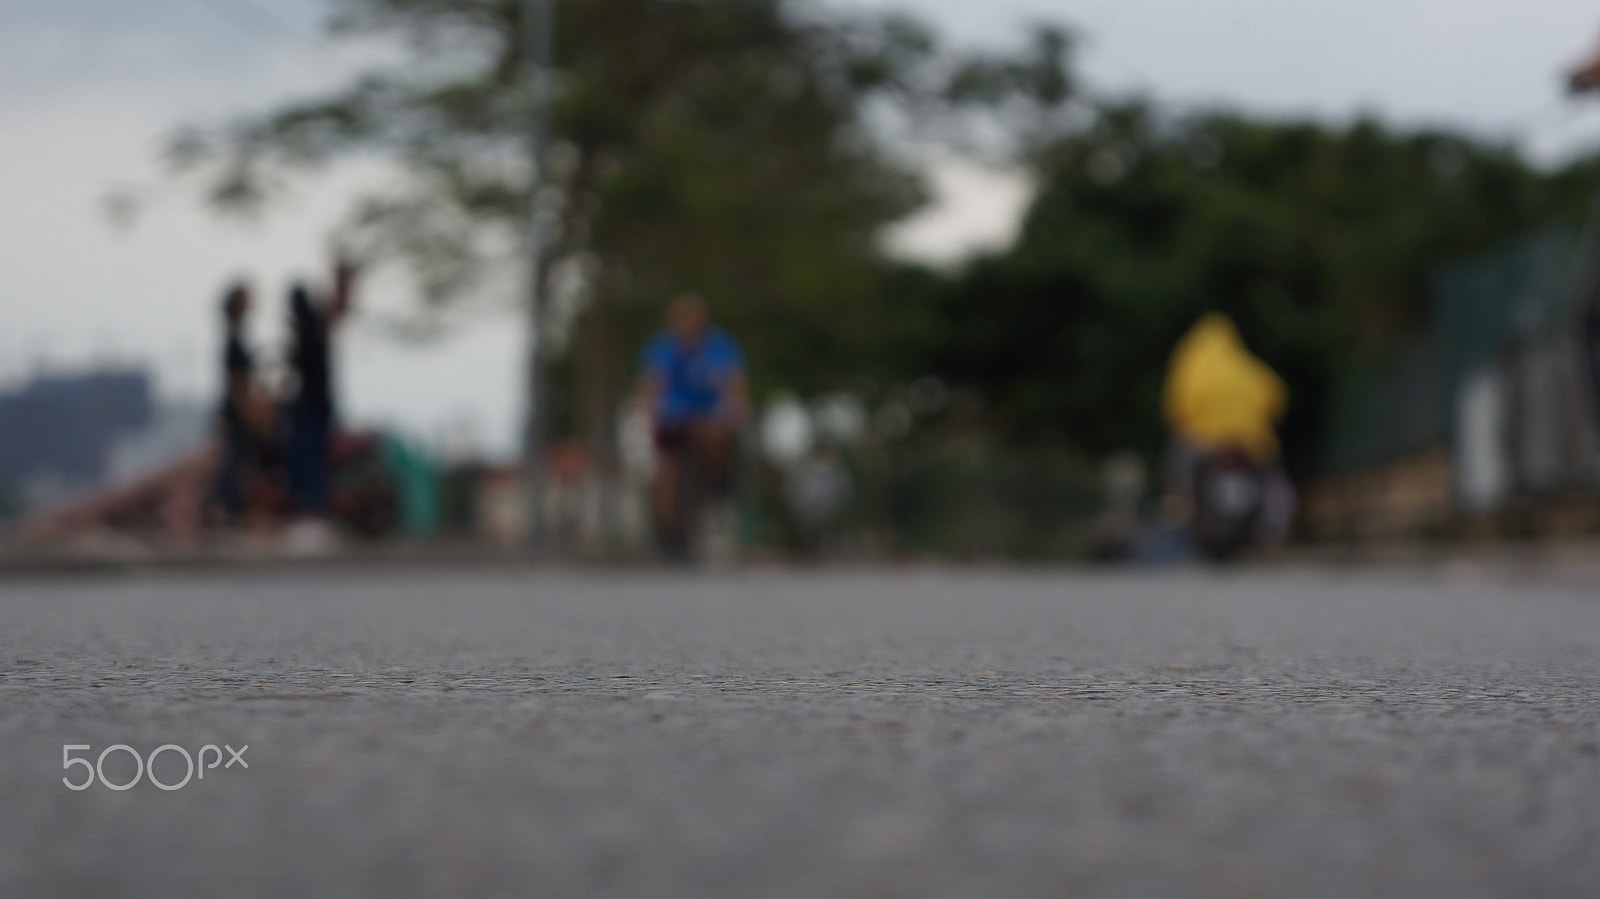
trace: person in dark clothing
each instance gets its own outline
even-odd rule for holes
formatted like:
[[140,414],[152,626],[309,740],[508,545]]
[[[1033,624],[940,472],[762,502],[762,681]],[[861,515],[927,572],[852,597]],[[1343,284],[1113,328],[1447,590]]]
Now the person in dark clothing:
[[246,327],[251,301],[251,293],[247,284],[239,281],[229,288],[222,302],[225,339],[223,356],[224,390],[219,410],[221,437],[221,458],[215,490],[217,504],[227,522],[236,523],[245,518],[247,483],[258,466],[261,455],[261,397],[255,381],[254,357],[247,342]]
[[319,304],[305,285],[297,283],[290,291],[289,306],[291,339],[290,366],[295,378],[295,388],[287,403],[289,488],[292,507],[297,517],[326,518],[331,508],[330,446],[336,412],[331,374],[331,332],[347,311],[356,268],[344,259],[336,265],[334,289],[327,301]]

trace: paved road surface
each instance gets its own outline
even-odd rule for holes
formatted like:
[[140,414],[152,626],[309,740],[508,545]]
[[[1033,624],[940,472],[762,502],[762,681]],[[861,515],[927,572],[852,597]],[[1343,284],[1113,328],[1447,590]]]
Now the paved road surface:
[[[1316,572],[1143,575],[982,571],[762,572],[706,577],[652,572],[297,571],[0,583],[0,896],[615,895],[674,896],[1600,896],[1600,592],[1583,584]],[[90,760],[117,742],[147,753],[163,744],[244,746],[249,768],[219,766],[171,793],[141,781],[127,791],[63,786],[62,745],[90,744]],[[104,759],[107,780],[133,777],[133,758],[118,749]],[[163,782],[182,780],[183,757],[169,750],[154,765]]]

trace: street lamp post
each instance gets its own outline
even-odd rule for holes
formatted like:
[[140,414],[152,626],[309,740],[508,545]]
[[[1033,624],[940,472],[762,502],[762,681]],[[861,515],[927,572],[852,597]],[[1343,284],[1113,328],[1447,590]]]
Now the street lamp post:
[[546,305],[546,217],[540,214],[539,197],[547,178],[545,149],[548,141],[549,69],[551,60],[553,0],[523,0],[523,71],[528,99],[528,143],[532,167],[527,208],[528,320],[529,331],[526,365],[526,419],[524,439],[524,460],[527,483],[528,544],[535,553],[547,550],[550,536],[544,511],[546,490],[544,441],[547,405],[544,356]]

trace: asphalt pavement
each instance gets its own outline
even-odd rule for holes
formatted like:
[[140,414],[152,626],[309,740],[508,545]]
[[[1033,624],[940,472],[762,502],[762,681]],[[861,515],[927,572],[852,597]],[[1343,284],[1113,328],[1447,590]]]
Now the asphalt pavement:
[[436,567],[405,569],[266,569],[0,580],[0,896],[1600,896],[1600,589],[1583,579],[1479,571],[1390,573],[1326,568],[1153,573],[984,569],[764,570],[714,574]]

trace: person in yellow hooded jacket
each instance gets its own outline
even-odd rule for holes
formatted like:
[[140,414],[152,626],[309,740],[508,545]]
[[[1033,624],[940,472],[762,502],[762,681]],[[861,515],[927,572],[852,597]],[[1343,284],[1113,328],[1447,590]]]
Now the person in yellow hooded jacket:
[[1259,531],[1267,543],[1276,544],[1285,537],[1294,509],[1293,489],[1279,465],[1279,446],[1276,427],[1288,408],[1288,391],[1278,374],[1249,352],[1231,318],[1214,311],[1204,315],[1179,341],[1171,354],[1162,397],[1164,418],[1175,440],[1171,476],[1182,515],[1192,514],[1194,468],[1201,457],[1228,452],[1245,454],[1264,478],[1266,490]]
[[1271,464],[1279,453],[1275,427],[1287,408],[1287,390],[1277,374],[1248,351],[1231,319],[1213,311],[1204,315],[1178,343],[1172,353],[1163,394],[1164,415],[1170,429],[1201,453],[1233,448],[1245,451],[1259,463]]

